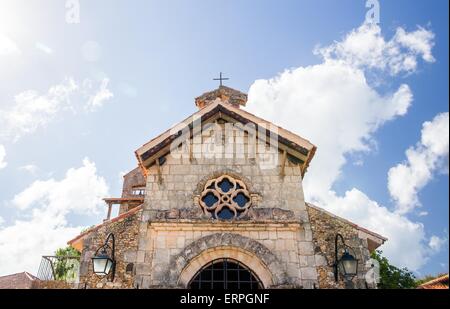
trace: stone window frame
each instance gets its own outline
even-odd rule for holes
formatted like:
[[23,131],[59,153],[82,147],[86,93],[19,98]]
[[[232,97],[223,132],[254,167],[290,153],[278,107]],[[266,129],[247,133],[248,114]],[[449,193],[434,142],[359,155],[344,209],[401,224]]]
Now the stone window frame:
[[[204,214],[210,214],[214,220],[233,220],[246,215],[258,198],[258,194],[250,193],[245,182],[227,173],[224,173],[219,176],[209,180],[204,184],[202,192],[198,195],[195,196],[195,203],[200,206]],[[233,217],[229,219],[224,219],[219,217],[219,212],[225,208],[228,208],[231,213],[233,213]],[[234,186],[225,193],[219,185],[225,178]],[[209,194],[213,194],[217,200],[212,206],[207,205],[203,200],[204,197]],[[248,201],[242,206],[233,200],[240,194],[244,195]]]

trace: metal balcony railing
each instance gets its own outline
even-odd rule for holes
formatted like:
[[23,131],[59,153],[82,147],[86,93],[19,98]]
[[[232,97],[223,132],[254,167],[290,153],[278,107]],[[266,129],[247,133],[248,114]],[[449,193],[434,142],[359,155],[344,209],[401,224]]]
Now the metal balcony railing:
[[74,256],[43,256],[38,271],[37,276],[40,280],[49,281],[62,281],[70,283],[74,283],[78,282],[79,276],[80,257]]

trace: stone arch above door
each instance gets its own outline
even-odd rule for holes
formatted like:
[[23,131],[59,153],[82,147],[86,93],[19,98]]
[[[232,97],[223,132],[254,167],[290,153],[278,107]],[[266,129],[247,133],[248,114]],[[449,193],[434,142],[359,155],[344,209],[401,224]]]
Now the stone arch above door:
[[216,233],[199,239],[188,245],[177,255],[172,258],[167,272],[167,277],[171,283],[181,288],[185,288],[194,275],[206,264],[216,259],[223,258],[231,258],[241,262],[253,271],[259,277],[265,288],[287,284],[288,280],[286,272],[278,258],[266,247],[255,240],[238,234],[228,233]]
[[235,260],[243,264],[256,275],[266,289],[267,288],[274,285],[273,277],[270,271],[261,261],[261,260],[254,255],[240,248],[232,246],[226,246],[222,247],[218,247],[205,250],[191,260],[188,264],[182,271],[178,279],[178,286],[187,287],[189,283],[193,278],[204,266],[213,261],[224,258]]

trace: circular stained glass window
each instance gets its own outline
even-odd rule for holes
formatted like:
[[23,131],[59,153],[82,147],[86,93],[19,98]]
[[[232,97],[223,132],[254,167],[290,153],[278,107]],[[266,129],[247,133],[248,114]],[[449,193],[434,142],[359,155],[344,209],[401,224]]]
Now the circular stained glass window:
[[213,218],[216,219],[228,220],[237,218],[245,214],[251,206],[251,197],[246,187],[245,183],[228,175],[224,175],[215,179],[209,180],[206,184],[202,193],[199,198],[199,203],[205,213],[210,213]]

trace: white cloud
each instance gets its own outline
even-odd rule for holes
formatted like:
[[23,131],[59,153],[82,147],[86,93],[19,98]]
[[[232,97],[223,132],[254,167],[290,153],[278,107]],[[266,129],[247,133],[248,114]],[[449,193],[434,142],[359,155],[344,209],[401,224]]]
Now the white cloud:
[[442,157],[443,156],[448,156],[449,150],[449,112],[438,114],[431,122],[425,122],[423,125],[422,134],[422,138],[421,142],[423,146],[427,148],[434,156]]
[[0,56],[7,55],[16,54],[20,54],[21,52],[19,48],[15,42],[10,38],[7,36],[1,33],[0,34]]
[[427,252],[426,239],[424,227],[421,223],[413,222],[404,216],[391,211],[387,208],[370,199],[367,195],[355,188],[346,192],[344,196],[339,196],[331,190],[326,196],[322,196],[319,203],[324,205],[326,209],[339,216],[342,216],[353,222],[368,229],[376,232],[388,238],[388,241],[380,248],[393,264],[398,265],[405,266],[415,271],[425,264],[429,257]]
[[354,67],[366,67],[372,69],[388,70],[393,75],[403,72],[409,73],[415,71],[417,67],[417,58],[420,57],[427,62],[433,62],[434,60],[431,51],[434,44],[434,33],[421,27],[413,32],[407,32],[401,27],[397,28],[395,35],[390,40],[386,41],[382,35],[380,26],[366,23],[347,34],[343,40],[322,48],[316,48],[315,53],[323,56],[326,61],[331,60],[338,60]]
[[77,235],[80,231],[82,227],[67,227],[56,222],[51,218],[38,217],[28,221],[16,221],[13,225],[0,229],[0,249],[2,253],[0,256],[0,275],[6,275],[19,272],[27,271],[33,274],[37,273],[40,261],[42,255],[53,255],[56,249],[61,247],[65,247],[67,240]]
[[39,169],[38,166],[37,166],[33,164],[29,164],[19,167],[19,170],[27,172],[33,175],[35,175]]
[[388,188],[391,195],[397,205],[397,211],[404,214],[421,205],[418,196],[418,192],[432,179],[435,172],[443,172],[448,173],[449,135],[449,113],[441,113],[434,118],[431,122],[426,122],[423,124],[421,141],[414,147],[409,148],[406,152],[407,161],[391,168],[388,173]]
[[432,48],[434,45],[434,35],[432,32],[421,27],[417,27],[420,28],[414,32],[408,33],[402,28],[398,28],[394,39],[397,43],[409,49],[417,55],[421,55],[424,61],[431,62],[436,61],[432,55]]
[[[102,204],[102,196],[106,194],[107,188],[106,184],[103,178],[97,176],[95,164],[84,158],[82,167],[77,169],[72,168],[68,170],[63,180],[59,181],[52,179],[41,181],[35,181],[26,189],[15,196],[12,202],[14,206],[22,210],[27,209],[34,208],[40,204],[45,203],[45,211],[57,214],[61,214],[65,215],[69,212],[75,212],[85,214],[91,214],[96,213],[98,204]],[[43,207],[40,207],[41,212]]]
[[107,88],[108,86],[109,80],[108,78],[104,78],[101,83],[100,87],[97,92],[89,97],[86,107],[86,109],[92,111],[97,109],[101,107],[106,101],[110,99],[114,96],[112,92]]
[[345,155],[353,152],[370,150],[372,141],[372,133],[376,131],[379,126],[388,121],[405,114],[412,101],[412,93],[407,85],[401,85],[394,93],[380,94],[367,83],[363,71],[338,61],[328,61],[318,65],[302,67],[286,71],[275,78],[268,80],[258,80],[250,87],[248,110],[309,139],[319,147],[305,181],[305,191],[309,197],[320,196],[327,193],[340,174],[342,166],[346,163]]
[[36,42],[35,47],[39,50],[45,53],[50,55],[51,53],[52,55],[53,51],[50,47],[45,44],[41,42]]
[[419,217],[426,216],[429,214],[427,211],[422,211],[418,213],[418,215]]
[[67,216],[73,213],[85,215],[95,214],[103,204],[102,198],[108,194],[108,187],[103,178],[98,176],[95,164],[84,158],[82,167],[69,169],[62,180],[51,179],[43,181],[35,181],[27,188],[15,196],[11,204],[19,209],[29,219],[17,220],[14,224],[0,228],[0,275],[23,271],[28,271],[35,274],[39,266],[41,255],[52,255],[57,248],[66,246],[67,241],[78,234],[83,227],[79,226],[71,226],[67,221]]
[[0,144],[0,170],[4,168],[7,164],[5,160],[6,154],[6,150],[4,146]]
[[[51,122],[66,111],[70,111],[75,112],[81,108],[87,110],[91,108],[86,108],[92,105],[91,98],[92,94],[93,82],[89,80],[84,80],[80,86],[73,78],[67,78],[61,83],[50,87],[46,94],[40,94],[36,91],[32,90],[25,91],[15,96],[14,101],[8,109],[0,110],[0,121],[2,124],[0,131],[0,138],[9,139],[16,141],[24,135],[33,133],[39,128],[47,126]],[[106,88],[107,84],[103,80],[100,86],[100,93],[107,93],[108,95],[102,95],[96,100],[97,106],[101,106],[105,101],[112,97],[112,93]],[[98,96],[98,92],[94,96]],[[84,86],[89,84],[89,87]]]
[[37,128],[46,126],[50,122],[62,111],[69,109],[71,106],[70,97],[79,87],[73,79],[67,79],[62,83],[51,87],[46,94],[42,95],[33,90],[25,91],[15,96],[14,103],[9,110],[0,110],[0,120],[3,124],[0,132],[0,136],[9,138],[10,137],[17,141],[21,136],[35,132]]
[[[340,176],[347,157],[353,154],[372,151],[376,142],[373,137],[374,132],[385,123],[406,114],[413,100],[413,95],[408,85],[404,84],[392,93],[382,93],[368,83],[366,75],[378,70],[388,70],[392,75],[402,71],[413,72],[417,67],[416,57],[422,56],[426,61],[431,61],[432,32],[425,36],[422,28],[412,33],[407,33],[399,29],[392,40],[386,41],[381,34],[379,27],[363,25],[350,33],[340,42],[316,50],[324,59],[323,63],[288,70],[269,80],[257,80],[250,88],[247,110],[267,119],[312,141],[318,148],[304,181],[304,190],[306,199],[323,207],[360,225],[386,236],[390,240],[381,248],[396,265],[406,266],[413,270],[419,269],[428,259],[427,251],[428,247],[423,225],[412,221],[406,217],[378,204],[358,189],[354,188],[346,192],[345,196],[340,196],[331,189]],[[418,44],[420,38],[425,41],[424,45]]]
[[439,237],[435,235],[433,235],[430,239],[428,244],[431,249],[435,252],[440,252],[441,250],[447,242],[447,238],[443,237]]

